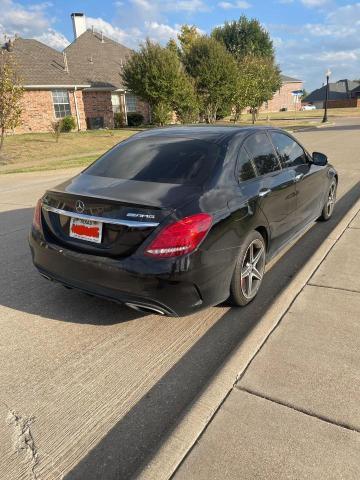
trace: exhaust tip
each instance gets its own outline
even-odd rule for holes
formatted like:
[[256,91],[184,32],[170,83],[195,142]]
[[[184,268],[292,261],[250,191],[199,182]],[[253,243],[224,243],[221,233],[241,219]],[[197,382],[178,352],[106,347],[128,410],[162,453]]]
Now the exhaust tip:
[[142,313],[153,313],[161,315],[165,315],[165,312],[162,310],[158,308],[153,307],[130,302],[127,302],[124,304],[130,308]]
[[40,272],[40,275],[44,278],[50,281],[52,281],[52,278],[48,276],[43,273]]

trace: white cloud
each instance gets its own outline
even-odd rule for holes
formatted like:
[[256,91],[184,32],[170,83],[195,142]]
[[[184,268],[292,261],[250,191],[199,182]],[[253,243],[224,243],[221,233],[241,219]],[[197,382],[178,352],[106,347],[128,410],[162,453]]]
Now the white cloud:
[[179,32],[179,28],[174,28],[168,25],[159,23],[154,21],[152,22],[145,22],[145,26],[147,34],[152,40],[160,42],[167,42],[171,38],[176,38]]
[[65,47],[69,42],[64,35],[51,28],[53,21],[47,14],[47,9],[53,5],[49,2],[40,2],[29,6],[25,6],[12,0],[0,0],[0,37],[8,36],[12,37],[16,34],[25,38],[34,38],[45,43],[45,44],[54,48],[61,49]]
[[131,4],[132,3],[136,6],[142,9],[148,10],[152,10],[154,6],[155,3],[156,5],[156,2],[151,2],[147,0],[131,0]]
[[247,9],[251,7],[252,5],[246,1],[237,1],[233,2],[223,1],[218,3],[218,6],[223,9]]
[[171,12],[182,11],[186,12],[193,13],[200,11],[209,11],[211,8],[202,0],[173,0],[175,1],[167,0],[130,0],[131,5],[136,8],[143,11],[150,12],[154,14],[160,15],[164,12]]
[[41,42],[49,46],[58,50],[63,50],[69,43],[68,39],[61,33],[48,27],[47,31],[44,32],[40,35],[38,35],[34,38]]
[[307,7],[312,7],[310,8],[316,7],[320,7],[328,3],[330,1],[328,0],[301,0],[301,3]]
[[100,31],[104,33],[104,35],[112,39],[129,47],[134,48],[137,46],[140,41],[144,39],[144,34],[140,29],[136,28],[123,29],[113,25],[101,18],[86,17],[87,28],[92,28],[93,26],[96,31]]
[[141,27],[142,28],[137,28],[133,27],[124,29],[113,25],[101,18],[95,18],[90,17],[86,18],[87,28],[92,28],[93,26],[95,30],[103,32],[105,36],[113,39],[131,48],[137,48],[140,42],[144,41],[147,36],[153,41],[165,43],[171,38],[176,38],[180,28],[180,25],[171,26],[167,24],[155,21],[145,21]]
[[334,8],[324,18],[324,23],[308,23],[304,25],[268,25],[273,38],[279,63],[285,74],[302,78],[307,82],[305,86],[309,90],[321,86],[327,67],[333,72],[331,80],[335,81],[344,78],[354,79],[359,77],[360,67],[360,49],[359,45],[360,17],[360,3]]
[[185,11],[190,12],[205,11],[209,11],[211,8],[205,4],[202,0],[179,0],[181,1],[167,2],[166,1],[165,8],[169,11],[173,10],[176,11]]

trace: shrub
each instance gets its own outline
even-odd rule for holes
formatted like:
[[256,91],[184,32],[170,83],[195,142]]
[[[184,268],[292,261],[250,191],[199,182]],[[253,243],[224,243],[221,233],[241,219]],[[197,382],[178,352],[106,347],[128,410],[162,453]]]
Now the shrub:
[[61,131],[64,132],[69,132],[73,130],[76,126],[75,119],[71,116],[65,116],[61,121]]
[[170,105],[165,102],[160,102],[154,106],[152,110],[152,120],[154,124],[159,126],[163,126],[170,122],[172,109]]
[[128,126],[135,127],[139,126],[144,123],[144,118],[142,114],[135,112],[131,113],[128,113],[127,117],[128,121]]
[[125,116],[123,112],[118,112],[114,114],[114,127],[117,128],[121,128],[126,126]]

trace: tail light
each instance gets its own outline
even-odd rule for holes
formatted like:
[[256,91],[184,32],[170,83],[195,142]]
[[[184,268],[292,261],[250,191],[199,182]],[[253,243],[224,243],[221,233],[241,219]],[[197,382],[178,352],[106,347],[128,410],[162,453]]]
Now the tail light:
[[34,211],[33,222],[32,222],[34,227],[38,230],[40,230],[41,226],[41,214],[42,202],[40,198],[37,203]]
[[186,217],[176,222],[169,225],[162,229],[146,250],[145,254],[152,257],[161,258],[177,257],[194,251],[199,245],[206,235],[210,228],[212,223],[212,216],[204,213],[201,213]]

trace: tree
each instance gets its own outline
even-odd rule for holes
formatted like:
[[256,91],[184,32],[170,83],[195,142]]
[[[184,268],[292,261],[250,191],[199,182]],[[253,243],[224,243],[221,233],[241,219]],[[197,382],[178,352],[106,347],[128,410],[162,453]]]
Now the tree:
[[182,54],[185,55],[189,52],[190,49],[192,44],[200,37],[200,34],[196,26],[192,25],[190,26],[186,24],[185,24],[181,26],[180,32],[178,35],[178,39],[180,43],[181,49]]
[[166,46],[168,49],[177,55],[180,56],[180,50],[177,44],[175,39],[171,38],[170,38]]
[[303,92],[301,96],[301,101],[303,101],[309,94],[310,93],[305,90],[307,89],[303,89]]
[[172,109],[170,103],[165,101],[159,101],[153,106],[152,111],[152,119],[154,124],[156,125],[163,126],[170,122]]
[[237,72],[236,62],[233,58],[227,51],[224,46],[211,37],[203,36],[194,40],[184,57],[184,61],[185,67],[188,73],[194,80],[196,89],[199,99],[201,108],[207,122],[211,123],[215,122],[217,113],[220,108],[224,109],[231,104],[234,96]]
[[179,82],[176,94],[174,98],[173,106],[176,113],[179,121],[184,124],[197,122],[199,118],[199,100],[197,95],[195,89],[194,81],[183,71],[179,78]]
[[181,102],[187,100],[182,93],[183,90],[194,98],[194,91],[192,82],[185,72],[178,56],[172,48],[161,47],[158,43],[152,43],[149,39],[140,46],[140,50],[134,53],[125,65],[123,73],[123,79],[126,87],[141,98],[149,103],[152,109],[154,121],[160,125],[164,125],[168,121],[173,110],[180,110],[181,106]]
[[15,64],[11,55],[3,50],[0,56],[0,152],[3,147],[6,130],[13,129],[20,125],[22,110],[21,101],[24,91],[20,84],[20,82],[16,72]]
[[274,94],[281,86],[280,69],[273,63],[272,59],[267,59],[262,57],[250,55],[244,58],[239,66],[239,72],[237,80],[237,86],[236,93],[234,97],[235,110],[238,114],[244,107],[250,107],[252,114],[252,122],[255,123],[257,113],[262,104],[272,98]]
[[274,60],[275,54],[273,44],[269,34],[261,25],[259,21],[255,19],[249,19],[243,15],[237,21],[227,22],[222,26],[215,28],[212,32],[212,36],[217,40],[223,43],[228,51],[239,61],[250,55],[263,57]]
[[249,19],[242,15],[238,21],[226,22],[223,26],[215,28],[212,33],[212,36],[222,43],[233,56],[237,62],[239,73],[237,77],[233,104],[234,120],[237,121],[245,107],[250,107],[253,115],[252,118],[254,124],[257,113],[262,103],[271,99],[276,91],[281,85],[280,71],[278,67],[275,63],[275,54],[273,44],[268,32],[262,27],[258,20],[254,19]]

